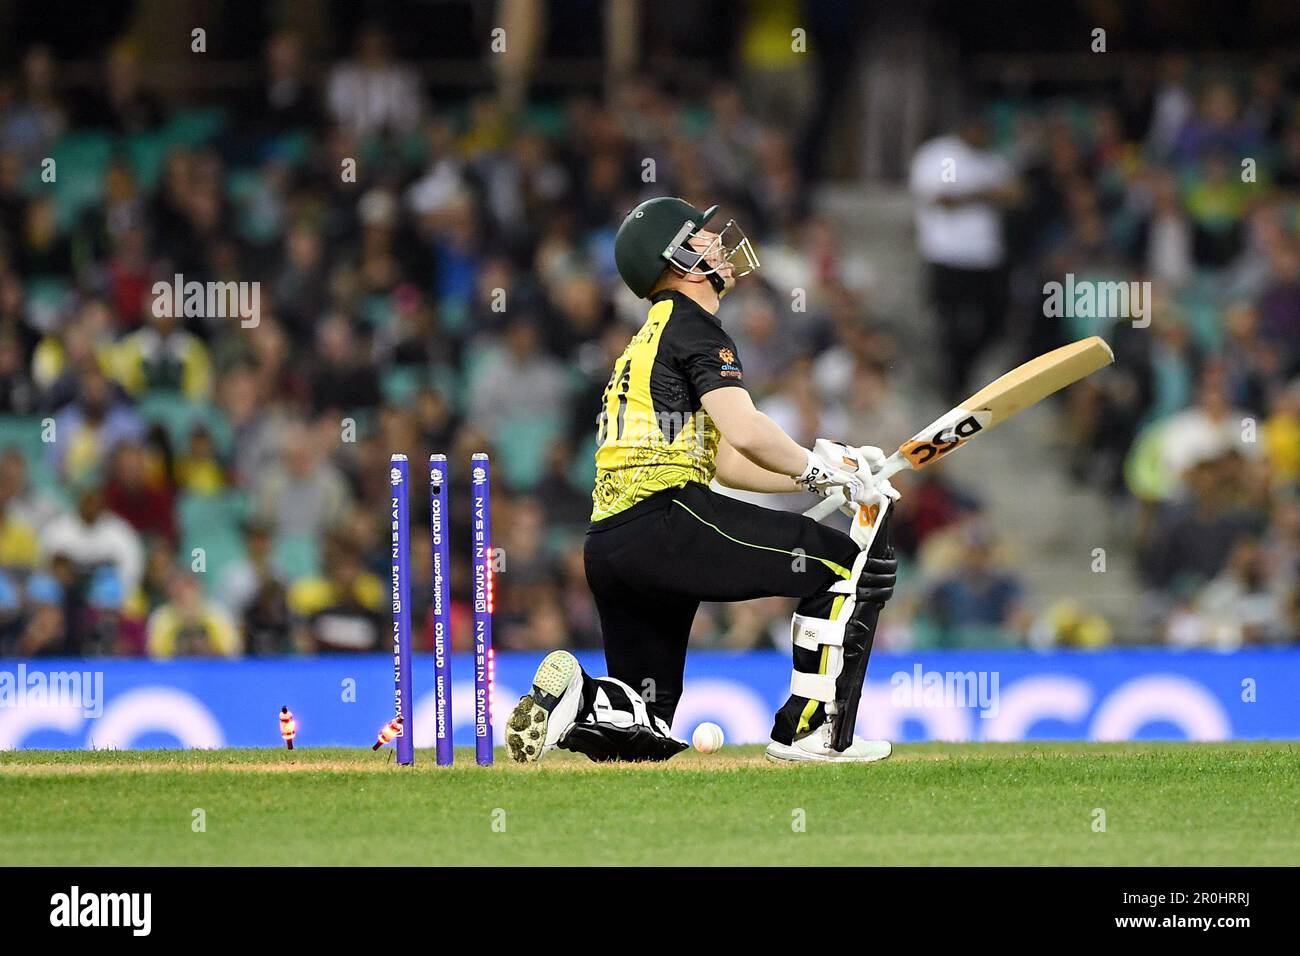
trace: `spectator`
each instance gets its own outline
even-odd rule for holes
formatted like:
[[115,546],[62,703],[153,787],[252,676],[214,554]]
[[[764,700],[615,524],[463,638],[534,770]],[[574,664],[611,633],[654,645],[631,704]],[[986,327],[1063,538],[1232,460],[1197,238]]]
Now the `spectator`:
[[435,217],[465,197],[467,188],[464,178],[464,165],[455,151],[454,130],[450,122],[443,117],[430,118],[426,128],[425,137],[427,157],[425,171],[408,189],[405,199],[412,213],[419,217]]
[[140,77],[137,51],[129,40],[120,40],[112,46],[106,60],[106,80],[103,99],[86,118],[93,125],[106,125],[116,133],[135,134],[151,131],[162,121],[162,108],[157,99],[144,89]]
[[1186,492],[1161,507],[1154,529],[1147,537],[1141,552],[1141,566],[1145,580],[1157,589],[1170,590],[1203,583],[1218,575],[1227,556],[1237,543],[1257,529],[1258,517],[1228,501],[1222,493],[1226,462],[1223,457],[1208,457],[1190,465],[1185,475]]
[[7,516],[33,529],[43,528],[57,518],[62,510],[61,504],[48,491],[33,487],[29,479],[26,459],[17,448],[10,446],[0,452],[0,502]]
[[54,417],[55,440],[49,444],[50,465],[63,477],[73,482],[87,479],[120,442],[142,440],[144,431],[143,425],[132,409],[121,399],[117,388],[92,361],[79,372],[77,379],[77,398]]
[[168,391],[177,393],[192,401],[207,398],[211,387],[210,364],[206,348],[199,339],[182,328],[178,319],[169,315],[159,315],[152,313],[147,326],[125,337],[118,357],[119,381],[129,394],[137,396],[148,391]]
[[169,601],[153,612],[148,621],[147,646],[149,656],[158,659],[168,659],[176,657],[239,657],[242,651],[242,642],[236,624],[221,607],[205,598],[194,576],[186,574],[175,574],[171,583]]
[[362,137],[378,134],[403,135],[416,129],[421,120],[423,110],[417,77],[412,69],[393,60],[389,34],[376,23],[363,28],[358,36],[356,58],[334,68],[329,78],[326,94],[329,111],[334,121],[352,134]]
[[327,265],[323,238],[317,228],[307,222],[298,222],[286,231],[284,243],[283,264],[274,282],[275,299],[280,303],[280,315],[286,326],[295,336],[304,337],[309,335],[318,317],[328,309]]
[[[821,435],[893,447],[946,398],[930,394],[933,353],[947,398],[964,398],[987,337],[1035,353],[1095,331],[1114,344],[1117,363],[1061,396],[1067,417],[1049,432],[1075,480],[1111,495],[1118,524],[1132,516],[1150,619],[1137,636],[1187,644],[1259,639],[1263,594],[1292,636],[1300,632],[1294,505],[1300,450],[1300,240],[1294,215],[1300,144],[1283,60],[1261,56],[1227,81],[1191,57],[1125,61],[1118,99],[1088,79],[1064,80],[1047,100],[1038,77],[989,106],[1001,137],[974,120],[916,152],[911,173],[919,243],[939,323],[894,320],[907,284],[877,249],[902,240],[887,218],[861,218],[801,174],[792,143],[811,124],[804,152],[836,155],[819,116],[785,116],[806,90],[772,86],[791,77],[786,0],[754,10],[738,32],[740,71],[694,99],[692,74],[648,58],[639,77],[548,111],[492,93],[470,95],[465,109],[432,109],[413,62],[397,58],[383,29],[360,30],[353,59],[309,66],[303,34],[273,32],[245,99],[215,104],[183,74],[163,105],[130,40],[100,43],[108,72],[103,96],[70,116],[64,92],[79,85],[47,49],[30,48],[17,75],[0,79],[0,428],[12,446],[0,455],[0,653],[145,653],[147,622],[164,608],[201,650],[219,650],[204,598],[175,577],[192,559],[178,550],[177,492],[193,535],[204,512],[237,528],[245,502],[255,525],[240,547],[208,548],[209,577],[246,654],[382,647],[387,454],[448,452],[455,472],[475,450],[496,456],[502,549],[513,563],[500,591],[502,647],[599,646],[599,633],[573,537],[588,522],[594,425],[611,367],[645,317],[620,289],[611,249],[616,225],[644,193],[723,201],[757,242],[769,291],[727,300],[723,321],[737,336],[756,403],[808,443]],[[1020,591],[1020,580],[967,540],[977,507],[948,470],[901,477],[893,540],[907,570],[876,644],[1007,642],[1033,617],[1029,641],[1087,647],[1134,636],[1087,606]],[[261,323],[253,330],[208,314],[167,321],[152,316],[152,283],[180,272],[189,280],[261,281]],[[1152,282],[1148,328],[1116,316],[1043,317],[1041,284],[1064,274]],[[788,606],[773,602],[700,611],[696,639],[707,645],[759,646],[788,624]],[[469,564],[453,551],[453,643],[467,649]],[[65,514],[62,496],[102,481],[113,515]],[[38,182],[35,164],[62,134],[57,183]],[[453,534],[465,535],[468,505],[452,498]],[[1241,180],[1243,148],[1259,166],[1254,182]],[[851,53],[816,48],[820,68]],[[807,312],[790,311],[791,289],[805,291]]]
[[26,613],[14,649],[17,656],[26,657],[61,656],[76,653],[75,642],[68,627],[68,618],[65,612],[65,590],[59,578],[70,579],[69,561],[65,558],[57,558],[50,563],[55,573],[34,575],[27,583]]
[[940,338],[947,394],[954,403],[971,392],[969,376],[983,349],[1002,332],[1007,304],[1006,252],[1002,234],[1001,213],[1019,201],[1022,192],[1011,165],[990,149],[987,124],[971,111],[955,133],[923,143],[912,161],[910,185],[916,204],[916,227],[920,252],[930,271],[930,291],[942,331]]
[[125,592],[130,593],[140,583],[143,566],[143,550],[140,538],[126,521],[107,510],[103,492],[97,487],[88,484],[79,493],[75,511],[63,514],[40,529],[40,551],[45,558],[63,556],[70,560],[79,573],[88,574],[101,565],[110,566],[115,570]]
[[246,127],[262,131],[267,135],[283,133],[290,130],[310,128],[318,123],[317,92],[308,78],[302,36],[291,30],[276,30],[266,41],[261,82],[243,110]]
[[1284,609],[1286,594],[1270,589],[1271,570],[1268,565],[1267,554],[1254,539],[1243,539],[1233,549],[1222,572],[1209,582],[1193,602],[1193,620],[1174,622],[1170,629],[1171,642],[1177,646],[1192,644],[1223,650],[1234,650],[1243,644],[1272,643],[1293,636],[1287,631]]
[[1234,156],[1249,155],[1259,148],[1259,131],[1254,124],[1241,116],[1237,93],[1227,82],[1214,82],[1202,94],[1196,112],[1185,120],[1172,145],[1171,159],[1175,162],[1188,163],[1203,159],[1214,153],[1222,152]]
[[253,491],[254,513],[273,528],[277,537],[286,535],[315,540],[341,519],[350,496],[341,474],[322,454],[318,438],[303,426],[294,424],[283,435],[284,456],[280,464],[270,467],[258,476]]
[[188,446],[176,462],[176,484],[184,492],[207,496],[218,494],[226,487],[225,469],[219,457],[211,431],[203,424],[196,424],[191,428],[188,438]]
[[1282,487],[1296,487],[1300,479],[1300,378],[1294,380],[1278,395],[1267,420],[1264,424],[1262,438],[1275,481]]
[[169,600],[171,586],[177,570],[174,547],[165,539],[154,537],[146,540],[144,569],[140,585],[128,601],[128,616],[145,624],[153,612]]
[[923,602],[923,616],[930,618],[937,630],[937,640],[944,647],[983,646],[1011,643],[1028,623],[1021,603],[1023,590],[1013,576],[998,568],[991,538],[987,529],[976,522],[967,526],[964,532],[958,568],[934,583]]
[[68,113],[60,100],[55,88],[56,65],[49,47],[37,44],[28,49],[23,58],[21,92],[12,107],[3,113],[3,118],[0,122],[0,148],[13,151],[30,162],[42,155],[48,145],[64,132],[68,122]]
[[493,439],[500,436],[503,428],[513,419],[539,412],[552,412],[562,417],[567,415],[570,383],[561,366],[541,350],[536,321],[530,316],[518,316],[508,326],[503,348],[496,349],[486,357],[470,388],[470,414],[480,428]]
[[122,443],[115,448],[110,458],[109,472],[105,488],[105,502],[109,510],[127,521],[138,534],[145,536],[153,534],[160,535],[174,546],[177,542],[173,492],[168,476],[157,461],[152,461],[143,446],[133,443]]
[[1217,363],[1206,367],[1199,382],[1196,404],[1169,419],[1162,429],[1160,439],[1162,465],[1169,475],[1180,476],[1197,461],[1214,458],[1234,449],[1254,455],[1258,454],[1258,445],[1253,442],[1243,442],[1243,422],[1247,417],[1246,412],[1229,406],[1225,368]]
[[384,608],[385,587],[378,577],[366,571],[354,546],[340,537],[333,537],[326,543],[325,573],[319,577],[301,579],[291,588],[288,597],[288,605],[297,622],[297,645],[313,653],[344,652],[365,652],[378,650],[386,630],[381,619]]
[[270,526],[261,521],[255,520],[245,523],[242,530],[243,554],[241,558],[227,567],[224,571],[218,591],[221,601],[234,618],[241,618],[254,602],[259,590],[267,582],[280,582],[280,573],[274,568],[273,553],[273,539]]
[[1149,179],[1147,200],[1149,207],[1142,215],[1137,227],[1135,241],[1135,260],[1140,269],[1167,288],[1178,290],[1192,279],[1195,265],[1194,254],[1194,228],[1182,206],[1175,177],[1168,170],[1153,170]]
[[367,354],[348,319],[336,313],[322,321],[317,330],[316,366],[312,374],[312,410],[316,415],[328,410],[346,414],[375,407],[381,401],[374,370],[367,362]]
[[29,572],[36,567],[38,558],[38,542],[36,530],[22,518],[20,510],[14,507],[14,500],[0,496],[0,568],[7,572]]

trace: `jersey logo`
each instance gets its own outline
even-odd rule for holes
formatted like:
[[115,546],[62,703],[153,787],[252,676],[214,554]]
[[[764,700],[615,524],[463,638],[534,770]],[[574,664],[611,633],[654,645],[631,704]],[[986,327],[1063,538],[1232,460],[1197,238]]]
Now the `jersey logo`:
[[735,361],[735,354],[731,349],[723,347],[719,351],[719,358],[724,365],[732,365]]

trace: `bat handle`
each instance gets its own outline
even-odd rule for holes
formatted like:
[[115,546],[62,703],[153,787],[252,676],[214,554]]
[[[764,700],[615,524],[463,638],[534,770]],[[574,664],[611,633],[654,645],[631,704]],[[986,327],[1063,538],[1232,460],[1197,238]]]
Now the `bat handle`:
[[[837,488],[831,494],[808,510],[804,512],[805,516],[810,517],[819,522],[824,520],[842,508],[851,514],[851,508],[845,500],[841,490]],[[899,452],[896,452],[886,459],[880,470],[872,476],[877,479],[887,479],[898,473],[911,467],[910,461]]]
[[899,450],[886,459],[880,470],[872,476],[877,479],[887,479],[900,472],[912,468],[911,463]]
[[823,521],[846,504],[841,489],[835,488],[827,497],[820,501],[810,509],[804,512],[805,516],[819,522]]

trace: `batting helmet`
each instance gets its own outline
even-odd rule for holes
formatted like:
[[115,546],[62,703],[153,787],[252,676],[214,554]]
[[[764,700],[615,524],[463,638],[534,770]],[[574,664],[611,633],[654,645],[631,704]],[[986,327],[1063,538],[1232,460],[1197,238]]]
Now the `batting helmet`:
[[620,275],[627,286],[640,298],[647,297],[669,263],[676,263],[686,272],[698,264],[701,255],[690,247],[688,239],[715,215],[719,207],[715,205],[702,212],[683,200],[671,197],[659,197],[642,202],[625,218],[615,237],[615,260]]

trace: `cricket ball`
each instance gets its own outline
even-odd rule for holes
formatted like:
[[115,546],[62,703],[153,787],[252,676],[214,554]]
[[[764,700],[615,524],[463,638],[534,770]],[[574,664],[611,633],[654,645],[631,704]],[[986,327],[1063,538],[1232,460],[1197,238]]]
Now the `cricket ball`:
[[692,744],[697,751],[703,754],[715,753],[724,744],[724,737],[722,729],[717,723],[705,722],[696,727],[692,736]]

